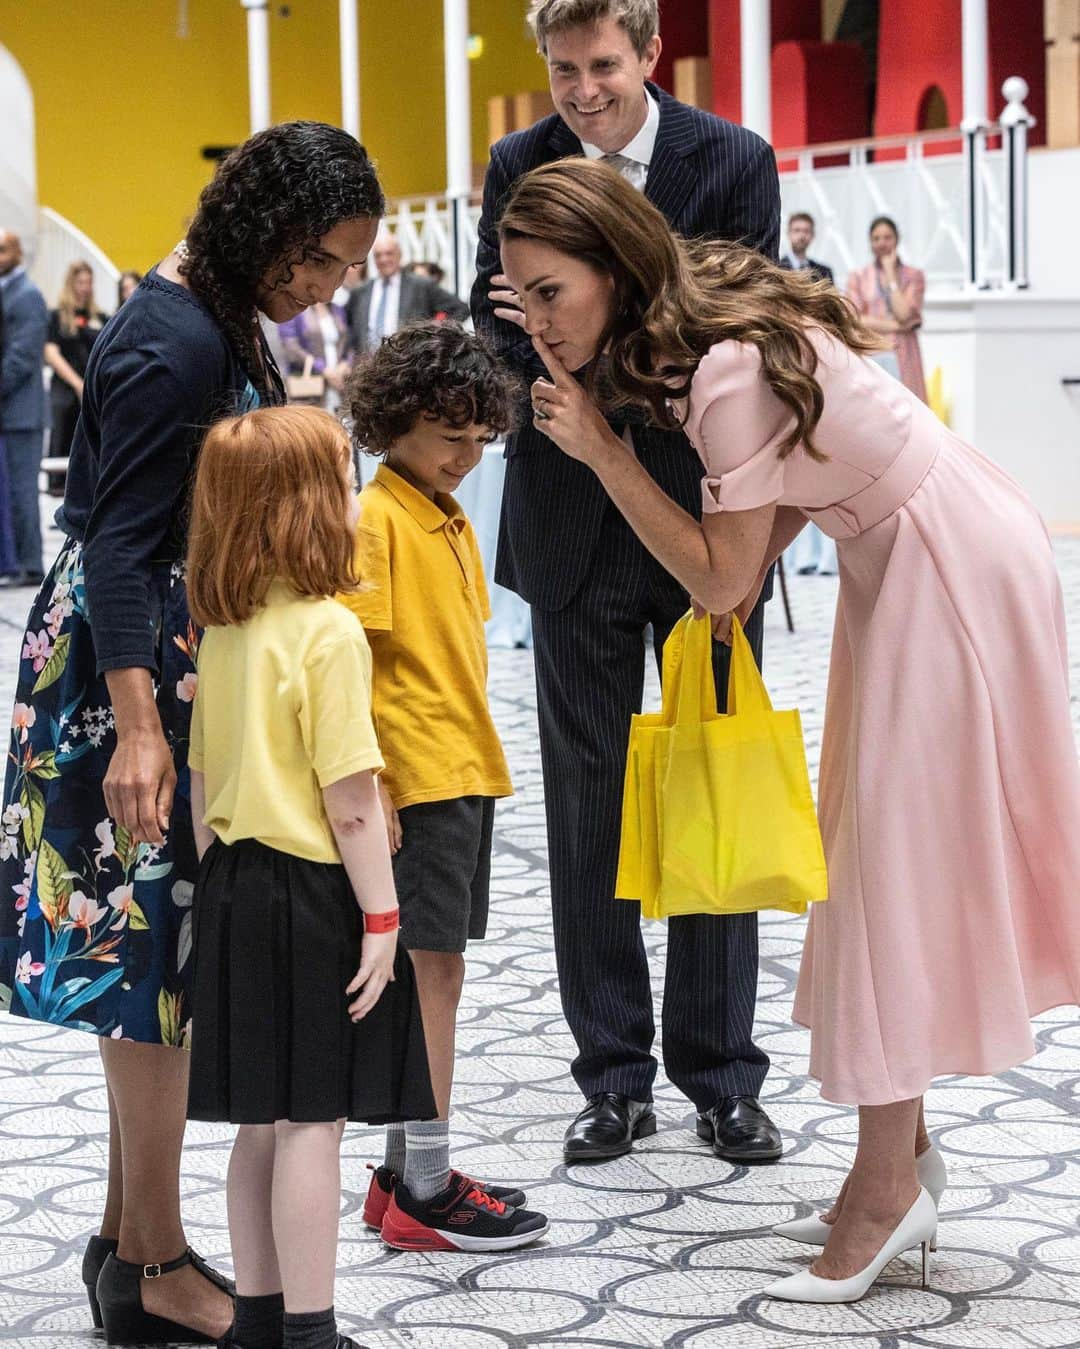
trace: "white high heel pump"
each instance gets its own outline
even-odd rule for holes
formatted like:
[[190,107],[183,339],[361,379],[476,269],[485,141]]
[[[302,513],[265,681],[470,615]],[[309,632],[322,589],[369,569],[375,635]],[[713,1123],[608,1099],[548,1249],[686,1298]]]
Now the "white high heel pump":
[[[943,1158],[936,1148],[932,1145],[916,1159],[916,1172],[920,1184],[930,1195],[936,1208],[940,1207],[940,1200],[947,1186],[947,1175]],[[791,1220],[772,1227],[772,1233],[807,1245],[824,1246],[832,1230],[832,1224],[825,1222],[818,1214],[805,1218]],[[936,1251],[936,1239],[930,1249]]]
[[929,1287],[929,1264],[930,1248],[936,1234],[937,1224],[937,1210],[929,1193],[921,1187],[919,1196],[871,1262],[855,1276],[841,1280],[823,1278],[805,1270],[771,1284],[762,1291],[765,1296],[783,1300],[811,1303],[846,1303],[862,1299],[889,1261],[914,1246],[922,1247],[922,1287]]

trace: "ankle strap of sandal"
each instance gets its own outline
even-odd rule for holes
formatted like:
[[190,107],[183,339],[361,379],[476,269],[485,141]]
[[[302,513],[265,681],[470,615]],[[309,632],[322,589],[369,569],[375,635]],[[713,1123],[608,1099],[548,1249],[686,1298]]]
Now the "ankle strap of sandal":
[[155,1279],[192,1263],[192,1253],[189,1247],[181,1256],[166,1262],[155,1262],[142,1264],[121,1260],[114,1254],[113,1258],[120,1267],[129,1270],[137,1270],[142,1278]]

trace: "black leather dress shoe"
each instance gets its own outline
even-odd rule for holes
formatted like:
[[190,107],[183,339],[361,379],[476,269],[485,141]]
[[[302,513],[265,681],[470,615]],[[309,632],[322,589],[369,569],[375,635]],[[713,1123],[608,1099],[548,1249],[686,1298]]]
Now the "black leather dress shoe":
[[782,1156],[782,1139],[779,1131],[754,1096],[733,1096],[723,1098],[707,1112],[698,1115],[696,1129],[698,1137],[710,1144],[716,1156],[733,1163],[758,1163],[776,1161]]
[[633,1139],[649,1137],[657,1132],[657,1123],[651,1102],[635,1101],[623,1094],[607,1092],[593,1095],[568,1129],[564,1137],[564,1159],[568,1163],[616,1158],[630,1152]]

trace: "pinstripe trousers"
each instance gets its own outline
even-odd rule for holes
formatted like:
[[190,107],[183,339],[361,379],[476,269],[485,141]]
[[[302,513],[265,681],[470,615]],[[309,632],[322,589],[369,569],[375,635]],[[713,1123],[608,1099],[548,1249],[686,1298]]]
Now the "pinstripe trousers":
[[[532,608],[540,738],[545,795],[556,958],[564,1013],[579,1049],[571,1070],[585,1097],[606,1090],[649,1101],[657,1066],[652,1051],[655,1032],[651,983],[637,905],[614,899],[625,763],[631,714],[641,710],[645,664],[645,628],[652,623],[657,660],[670,629],[689,606],[686,593],[645,550],[617,510],[608,505],[589,575],[569,605],[556,611]],[[757,915],[680,917],[669,920],[661,1044],[667,1076],[704,1112],[728,1094],[758,1095],[770,1062],[752,1038],[757,982]],[[715,666],[720,706],[725,706],[729,649],[715,645]],[[760,664],[763,620],[761,603],[746,626]]]

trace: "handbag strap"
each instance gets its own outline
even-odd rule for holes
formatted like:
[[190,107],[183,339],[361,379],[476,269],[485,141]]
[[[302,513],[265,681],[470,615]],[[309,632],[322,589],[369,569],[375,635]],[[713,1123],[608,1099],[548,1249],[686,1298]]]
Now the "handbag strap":
[[663,648],[663,673],[662,708],[664,723],[668,725],[697,723],[714,718],[717,714],[716,693],[712,667],[712,647],[710,619],[707,615],[700,619],[694,619],[692,611],[688,611],[673,627]]
[[727,706],[728,715],[758,711],[773,711],[768,692],[758,668],[749,642],[737,617],[732,613],[732,643],[728,685]]

